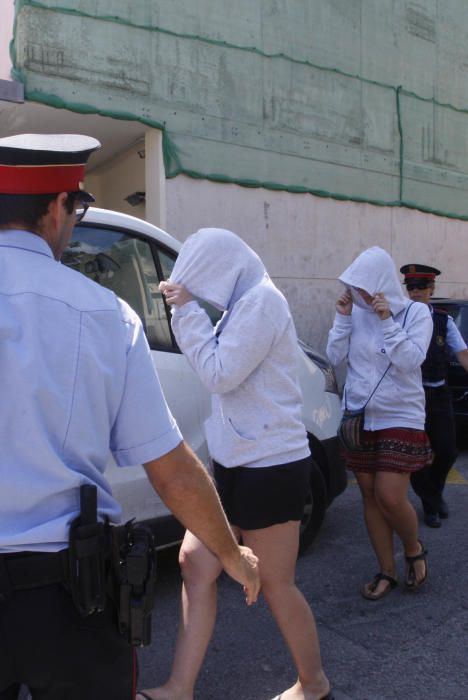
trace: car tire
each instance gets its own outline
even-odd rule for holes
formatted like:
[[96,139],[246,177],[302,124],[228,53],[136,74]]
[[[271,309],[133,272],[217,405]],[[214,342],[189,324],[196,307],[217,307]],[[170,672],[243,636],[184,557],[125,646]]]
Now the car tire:
[[316,462],[312,458],[312,467],[308,493],[303,515],[300,525],[299,555],[302,555],[315,539],[319,531],[325,516],[327,504],[327,494],[326,485],[320,469]]

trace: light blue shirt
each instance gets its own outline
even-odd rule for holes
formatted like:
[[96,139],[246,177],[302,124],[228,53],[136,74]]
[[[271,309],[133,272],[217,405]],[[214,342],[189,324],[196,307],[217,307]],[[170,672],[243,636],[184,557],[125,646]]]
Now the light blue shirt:
[[140,464],[164,455],[180,443],[181,435],[164,399],[139,318],[127,304],[83,275],[55,261],[47,243],[37,235],[24,231],[0,231],[0,552],[19,551],[55,551],[67,546],[69,525],[79,512],[79,489],[82,484],[96,484],[98,491],[98,508],[101,517],[108,516],[112,523],[119,522],[121,509],[114,497],[104,474],[111,453],[119,466]]
[[447,323],[447,336],[446,338],[449,349],[455,354],[464,350],[468,348],[452,317],[448,314]]

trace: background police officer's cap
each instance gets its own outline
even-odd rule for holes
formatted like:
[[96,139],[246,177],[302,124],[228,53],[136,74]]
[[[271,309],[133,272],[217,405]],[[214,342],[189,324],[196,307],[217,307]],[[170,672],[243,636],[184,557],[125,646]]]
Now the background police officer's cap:
[[94,196],[83,190],[85,165],[91,153],[100,147],[100,142],[91,137],[73,134],[21,134],[0,139],[0,194],[18,194],[22,195],[55,194],[62,192],[76,193],[82,202],[94,202]]
[[401,267],[400,271],[404,276],[404,284],[420,282],[434,283],[435,277],[441,274],[440,270],[430,266],[419,264],[408,264]]

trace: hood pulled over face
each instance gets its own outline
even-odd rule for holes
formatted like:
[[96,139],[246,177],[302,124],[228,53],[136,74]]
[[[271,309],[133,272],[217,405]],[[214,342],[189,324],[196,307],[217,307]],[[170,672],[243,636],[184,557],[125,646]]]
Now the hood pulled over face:
[[370,306],[363,300],[357,289],[362,289],[372,296],[378,293],[383,293],[389,304],[391,312],[394,316],[407,306],[407,299],[403,293],[396,268],[392,258],[385,250],[377,246],[373,246],[362,252],[340,276],[339,280],[350,289],[354,304],[366,310],[371,310]]
[[183,284],[191,294],[223,310],[230,309],[248,290],[261,282],[267,275],[264,265],[259,257],[239,236],[228,230],[215,228],[204,228],[188,237],[181,249],[171,275],[170,281],[177,284]]

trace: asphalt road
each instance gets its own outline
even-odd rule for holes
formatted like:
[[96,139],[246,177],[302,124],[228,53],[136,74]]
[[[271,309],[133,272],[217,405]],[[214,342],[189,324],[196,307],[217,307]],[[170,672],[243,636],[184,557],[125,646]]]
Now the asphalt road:
[[[468,700],[468,603],[466,593],[468,580],[467,521],[468,489],[468,450],[463,449],[445,490],[452,514],[438,531],[421,525],[420,536],[429,551],[429,580],[424,589],[412,595],[401,586],[379,602],[367,602],[358,593],[360,586],[378,570],[366,536],[357,486],[351,482],[346,492],[330,508],[318,541],[298,562],[296,581],[315,611],[320,636],[324,664],[339,700]],[[216,629],[196,690],[195,700],[268,700],[294,682],[294,671],[288,654],[263,600],[249,610],[243,603],[242,593],[237,585],[223,576],[219,588],[219,611]],[[153,644],[140,652],[140,687],[150,687],[163,681],[168,671],[177,628],[179,593],[179,575],[175,551],[160,555],[160,569],[153,627]],[[400,578],[403,574],[403,555],[399,547],[397,556]]]

